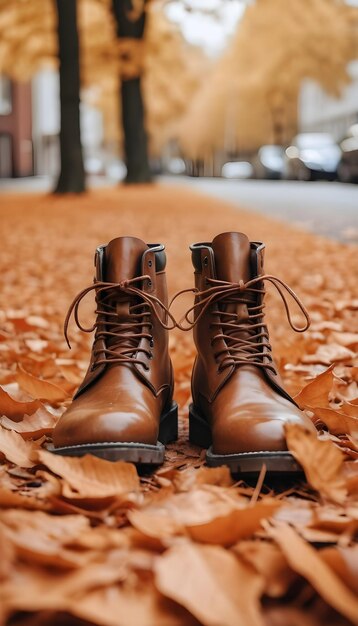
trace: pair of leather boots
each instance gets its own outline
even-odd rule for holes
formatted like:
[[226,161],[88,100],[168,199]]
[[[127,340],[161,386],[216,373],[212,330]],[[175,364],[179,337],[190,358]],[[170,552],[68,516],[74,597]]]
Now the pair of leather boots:
[[[67,338],[67,325],[72,312],[80,329],[95,334],[89,369],[70,406],[62,416],[53,433],[53,452],[64,455],[81,456],[88,453],[110,460],[125,460],[141,465],[160,465],[164,459],[164,444],[176,440],[178,433],[178,410],[173,398],[174,383],[173,370],[168,349],[168,331],[176,326],[185,330],[193,329],[197,353],[192,374],[192,403],[189,410],[189,439],[194,444],[207,449],[206,460],[209,466],[228,465],[233,473],[257,473],[265,462],[268,471],[282,473],[300,470],[285,444],[285,423],[294,422],[314,431],[313,425],[284,389],[272,355],[264,313],[265,282],[273,283],[282,297],[290,324],[295,331],[305,330],[309,324],[308,314],[290,288],[277,278],[263,273],[264,247],[263,243],[251,242],[243,233],[221,233],[210,243],[196,243],[190,246],[195,274],[194,303],[181,322],[176,322],[168,307],[164,244],[147,244],[135,237],[120,237],[97,249],[95,256],[96,277],[93,284],[78,294],[71,306],[65,324]],[[78,318],[78,308],[83,297],[93,289],[96,297],[96,320],[92,328],[83,328]],[[297,302],[306,319],[305,328],[296,328],[291,319],[286,298],[287,293]]]

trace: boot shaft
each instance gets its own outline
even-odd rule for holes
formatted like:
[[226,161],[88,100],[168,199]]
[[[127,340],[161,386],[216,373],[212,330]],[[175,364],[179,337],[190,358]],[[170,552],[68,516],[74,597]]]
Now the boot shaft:
[[108,367],[130,368],[155,393],[172,378],[170,361],[168,353],[168,333],[165,327],[168,323],[167,309],[168,297],[165,269],[166,265],[166,257],[164,244],[147,244],[135,237],[121,237],[97,248],[94,261],[95,269],[94,289],[96,290],[97,318],[95,323],[96,331],[93,344],[89,369],[83,382],[77,392],[76,397],[96,381]]
[[[262,275],[264,270],[264,244],[259,242],[249,242],[247,236],[241,233],[224,233],[216,236],[212,243],[196,243],[191,246],[192,260],[194,268],[195,286],[199,293],[195,298],[196,310],[194,316],[194,321],[200,314],[200,302],[204,300],[213,288],[220,285],[245,283]],[[214,299],[194,328],[194,340],[199,352],[207,352],[208,346],[208,339],[211,348],[211,343],[218,334],[218,324],[220,320],[225,321],[225,317],[235,324],[249,321],[249,312],[248,307],[259,306],[263,304],[265,287],[259,281],[256,286],[256,293],[252,291],[242,292],[238,297],[230,298],[230,294],[223,300]],[[228,346],[224,340],[217,339],[216,344],[217,350],[227,350]],[[245,338],[245,332],[237,328],[235,335],[240,334]]]
[[[292,400],[282,386],[282,381],[271,353],[268,330],[264,320],[264,300],[265,292],[264,281],[271,278],[264,274],[264,244],[260,242],[250,242],[245,234],[232,232],[219,234],[211,243],[196,243],[191,246],[192,258],[195,275],[195,286],[197,290],[194,307],[193,334],[198,354],[193,374],[193,398],[198,392],[198,388],[208,399],[213,400],[227,382],[239,368],[253,367],[262,373],[272,387],[281,395]],[[287,288],[279,279],[273,278],[273,283],[279,291],[280,284]]]

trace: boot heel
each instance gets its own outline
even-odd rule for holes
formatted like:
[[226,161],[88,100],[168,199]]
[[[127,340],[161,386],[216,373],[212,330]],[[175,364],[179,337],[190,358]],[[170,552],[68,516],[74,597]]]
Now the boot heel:
[[209,425],[204,418],[202,418],[192,403],[189,407],[189,441],[195,445],[199,446],[203,448],[207,448],[211,445],[212,441],[211,429]]
[[168,412],[162,415],[159,430],[158,440],[164,444],[177,440],[178,436],[178,406],[174,401],[172,405]]

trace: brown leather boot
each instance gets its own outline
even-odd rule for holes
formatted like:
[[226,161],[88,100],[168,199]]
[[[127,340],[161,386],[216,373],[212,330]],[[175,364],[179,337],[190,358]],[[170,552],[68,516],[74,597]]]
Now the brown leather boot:
[[[290,422],[298,423],[310,430],[316,431],[311,422],[299,409],[294,401],[282,387],[282,382],[272,357],[267,327],[264,321],[264,284],[267,280],[277,288],[284,302],[289,321],[294,330],[302,331],[309,327],[309,317],[303,306],[287,285],[275,277],[263,274],[264,244],[254,242],[250,243],[246,235],[239,233],[223,233],[214,238],[213,243],[196,243],[191,246],[193,264],[195,269],[195,284],[197,291],[194,305],[185,317],[190,326],[194,328],[194,338],[198,354],[193,368],[192,381],[193,403],[190,407],[190,442],[208,448],[206,459],[209,466],[228,465],[234,473],[258,473],[264,462],[268,471],[282,473],[300,471],[299,467],[286,448],[284,425]],[[306,319],[306,326],[300,329],[293,326],[285,297],[284,290],[297,302]],[[194,317],[193,323],[189,321],[190,312]]]
[[[96,330],[90,363],[87,373],[70,406],[62,416],[53,433],[53,452],[64,455],[79,456],[89,453],[110,460],[123,460],[141,464],[161,464],[164,459],[164,443],[177,439],[177,406],[173,401],[173,373],[168,351],[168,319],[174,320],[167,310],[166,257],[163,245],[145,243],[139,239],[130,237],[120,237],[97,249],[95,257],[96,277],[93,285],[80,292],[71,305],[65,324],[65,333],[67,339],[67,325],[72,312],[79,327],[86,332]],[[78,307],[83,297],[92,290],[96,293],[96,321],[92,329],[84,329],[78,319]]]

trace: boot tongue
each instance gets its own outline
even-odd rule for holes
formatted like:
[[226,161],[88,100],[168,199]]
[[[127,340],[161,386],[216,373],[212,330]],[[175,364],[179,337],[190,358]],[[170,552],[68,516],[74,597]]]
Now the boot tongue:
[[[103,279],[107,282],[111,282],[118,283],[124,280],[131,279],[142,275],[141,265],[143,253],[148,249],[148,245],[136,237],[119,237],[109,242],[105,249],[104,270],[104,274]],[[109,330],[118,334],[107,339],[107,347],[116,350],[120,353],[123,348],[127,349],[130,347],[136,348],[138,344],[138,338],[132,336],[136,331],[132,328],[123,329],[120,325],[132,323],[133,319],[130,312],[130,307],[138,302],[137,298],[123,294],[119,294],[113,289],[113,299],[107,297],[106,303],[115,309],[115,313],[111,316],[106,318]],[[139,281],[135,286],[140,287]]]
[[141,267],[142,255],[148,248],[147,244],[135,237],[119,237],[109,242],[105,249],[104,279],[108,282],[118,282],[140,276],[142,272]]
[[217,279],[232,282],[238,282],[242,280],[246,282],[251,279],[250,257],[251,253],[250,243],[248,238],[244,233],[231,232],[220,234],[213,239],[212,246],[214,254]]

